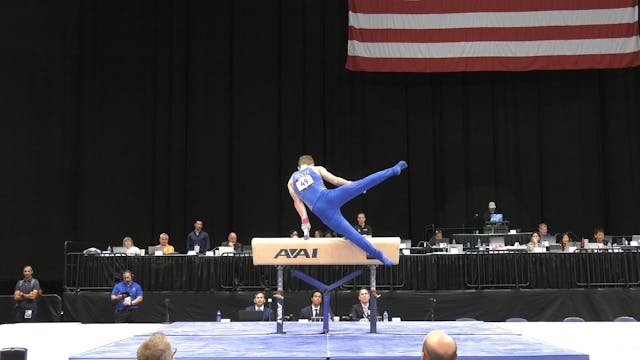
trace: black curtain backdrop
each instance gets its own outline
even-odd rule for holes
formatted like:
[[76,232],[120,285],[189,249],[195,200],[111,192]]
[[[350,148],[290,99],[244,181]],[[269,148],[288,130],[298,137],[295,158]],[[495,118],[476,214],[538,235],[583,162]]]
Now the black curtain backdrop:
[[422,241],[427,223],[439,226],[470,226],[473,212],[482,212],[492,199],[516,228],[531,229],[544,220],[554,232],[574,230],[588,237],[595,226],[603,226],[608,233],[640,233],[639,69],[494,73],[409,74],[346,72],[347,2],[343,0],[217,1],[35,1],[3,1],[0,6],[0,85],[1,143],[0,230],[3,247],[0,273],[4,280],[17,279],[24,263],[32,263],[39,279],[62,279],[63,264],[62,249],[65,240],[119,243],[124,235],[131,235],[140,247],[155,243],[160,232],[168,232],[176,249],[184,251],[184,240],[195,219],[200,217],[217,245],[233,229],[244,244],[254,236],[283,236],[299,224],[285,185],[300,153],[309,153],[339,176],[355,179],[404,159],[410,164],[408,172],[383,184],[345,206],[344,216],[355,221],[356,211],[364,210],[377,235],[396,235]]

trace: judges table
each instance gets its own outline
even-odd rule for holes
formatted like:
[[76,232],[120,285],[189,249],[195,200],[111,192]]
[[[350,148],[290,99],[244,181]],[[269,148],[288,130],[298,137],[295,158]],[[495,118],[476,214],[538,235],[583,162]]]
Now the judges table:
[[511,246],[516,243],[525,244],[529,242],[532,234],[531,232],[526,232],[522,233],[517,233],[509,234],[511,233],[479,234],[453,234],[449,236],[459,244],[468,244],[472,246],[476,245],[478,241],[484,244],[489,244],[493,242],[501,243],[507,246]]
[[[460,254],[435,253],[402,255],[398,266],[389,267],[379,266],[377,270],[377,286],[381,289],[414,290],[455,290],[489,288],[551,288],[558,289],[592,287],[633,286],[640,284],[640,252],[633,250],[610,252],[594,250],[571,253],[534,253],[490,251],[477,251]],[[131,269],[135,276],[135,280],[147,291],[192,291],[245,290],[275,288],[277,276],[275,266],[254,266],[252,256],[240,254],[228,256],[192,256],[182,255],[160,256],[86,255],[79,253],[67,253],[66,258],[65,289],[70,290],[110,289],[120,278],[122,270]],[[362,266],[333,266],[295,266],[300,270],[319,280],[327,283]],[[285,274],[286,290],[308,289],[308,285],[290,275],[288,270]],[[369,274],[366,272],[349,284],[342,285],[344,289],[354,289],[368,284]]]

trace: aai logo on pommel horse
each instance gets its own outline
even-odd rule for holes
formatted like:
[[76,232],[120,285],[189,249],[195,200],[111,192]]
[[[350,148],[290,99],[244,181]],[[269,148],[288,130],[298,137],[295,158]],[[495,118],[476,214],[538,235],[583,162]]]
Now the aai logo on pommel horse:
[[310,249],[312,253],[309,253],[309,250],[305,248],[291,248],[293,249],[286,248],[282,248],[277,251],[277,254],[272,258],[276,259],[282,257],[296,259],[294,258],[303,257],[308,259],[312,258],[314,259],[318,257],[318,248]]

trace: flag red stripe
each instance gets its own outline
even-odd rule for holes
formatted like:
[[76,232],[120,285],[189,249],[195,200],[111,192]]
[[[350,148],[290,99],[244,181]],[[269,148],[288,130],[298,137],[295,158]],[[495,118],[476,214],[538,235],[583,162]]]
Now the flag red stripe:
[[624,24],[565,26],[531,27],[515,28],[475,28],[453,29],[360,29],[349,26],[349,40],[356,40],[360,42],[376,42],[389,43],[393,42],[414,43],[461,42],[486,41],[525,41],[548,40],[590,39],[601,38],[626,38],[638,35],[638,22]]
[[484,0],[480,1],[462,0],[349,0],[349,11],[368,14],[420,14],[486,12],[509,12],[555,10],[577,10],[600,9],[608,9],[632,7],[637,5],[637,0],[538,0],[534,1],[514,0]]
[[446,72],[469,71],[518,71],[541,70],[570,69],[605,68],[618,68],[640,66],[640,52],[624,54],[594,55],[550,56],[526,57],[491,57],[467,58],[372,58],[349,56],[346,65],[347,69],[357,71],[386,72]]

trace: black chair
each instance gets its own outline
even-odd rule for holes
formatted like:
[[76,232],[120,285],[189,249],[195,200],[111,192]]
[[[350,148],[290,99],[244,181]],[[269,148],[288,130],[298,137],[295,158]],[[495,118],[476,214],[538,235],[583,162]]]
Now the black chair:
[[614,322],[637,322],[637,321],[634,317],[626,316],[621,316],[614,319]]
[[26,360],[27,358],[27,349],[25,348],[13,347],[11,348],[3,348],[0,352],[0,358],[3,360]]
[[563,322],[585,322],[585,320],[583,318],[579,317],[567,317],[563,319]]
[[506,319],[506,322],[528,322],[528,320],[523,318],[517,317],[512,317],[514,318],[510,318]]

